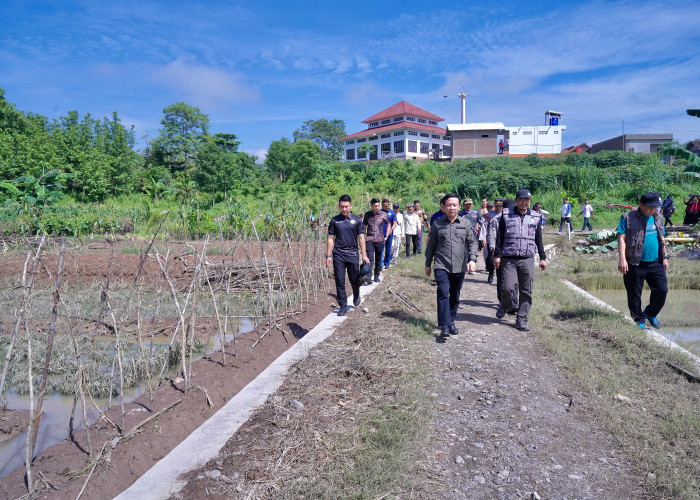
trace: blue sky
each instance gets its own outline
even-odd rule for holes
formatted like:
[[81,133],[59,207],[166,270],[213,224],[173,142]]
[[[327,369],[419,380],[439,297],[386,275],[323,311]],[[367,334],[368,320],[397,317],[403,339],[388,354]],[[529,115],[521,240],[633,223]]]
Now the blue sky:
[[459,91],[468,90],[467,120],[474,122],[503,121],[507,126],[543,124],[545,110],[552,109],[564,113],[563,147],[584,142],[592,143],[621,134],[623,119],[626,133],[672,132],[680,142],[700,137],[700,120],[686,115],[685,108],[700,108],[700,23],[697,18],[700,1],[546,2],[542,1],[462,2],[388,1],[381,2],[275,1],[63,1],[1,0],[0,5],[0,85],[17,108],[56,118],[72,109],[101,118],[117,111],[127,125],[134,125],[138,139],[157,136],[163,108],[182,99],[210,115],[212,132],[233,132],[241,138],[243,150],[262,156],[272,140],[288,136],[307,119],[343,119],[349,134],[366,127],[360,121],[403,99],[456,123],[460,120]]

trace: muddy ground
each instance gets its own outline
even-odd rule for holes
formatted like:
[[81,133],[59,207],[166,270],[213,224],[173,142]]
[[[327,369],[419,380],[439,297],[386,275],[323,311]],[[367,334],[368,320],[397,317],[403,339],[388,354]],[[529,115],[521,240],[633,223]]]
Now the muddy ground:
[[[113,408],[105,412],[105,416],[90,426],[89,437],[85,430],[76,433],[75,438],[50,447],[34,460],[34,477],[39,489],[33,498],[75,498],[83,486],[92,466],[89,456],[90,449],[96,457],[106,442],[101,460],[93,473],[81,498],[110,498],[121,492],[215,412],[275,359],[318,323],[335,305],[335,297],[329,293],[331,282],[327,280],[316,301],[304,304],[303,311],[281,321],[260,340],[263,328],[242,335],[238,340],[238,355],[232,356],[234,346],[230,342],[226,347],[227,355],[224,363],[220,350],[192,363],[191,384],[194,389],[184,393],[182,380],[177,377],[165,380],[153,392],[153,401],[147,393],[125,406],[126,411],[122,431],[131,437],[114,443],[120,433],[110,422],[121,427],[119,408]],[[77,287],[104,283],[108,275],[112,284],[132,281],[140,260],[139,255],[123,253],[118,249],[111,258],[109,245],[101,244],[91,249],[72,249],[67,254],[63,279],[66,287]],[[187,285],[191,279],[193,263],[190,247],[182,243],[170,254],[171,277],[181,285]],[[15,254],[4,257],[0,272],[0,283],[9,288],[20,284],[26,255]],[[0,479],[0,498],[17,498],[27,493],[23,467]],[[0,414],[0,438],[15,435],[26,427],[27,413],[8,408]],[[45,269],[40,266],[35,287],[48,286],[50,273],[55,275],[56,254],[55,249],[44,255]],[[160,279],[160,270],[152,258],[144,263],[143,275],[145,283],[153,283]],[[198,318],[197,334],[202,338],[216,332],[216,322],[210,318]],[[235,259],[257,258],[263,253],[240,245]],[[0,318],[4,335],[11,332],[14,318]],[[281,254],[282,248],[266,247],[270,261]],[[101,335],[110,333],[107,328],[90,326]],[[164,413],[144,425],[139,424],[164,409]],[[222,256],[207,257],[210,262],[220,261]],[[124,242],[121,247],[134,245]]]

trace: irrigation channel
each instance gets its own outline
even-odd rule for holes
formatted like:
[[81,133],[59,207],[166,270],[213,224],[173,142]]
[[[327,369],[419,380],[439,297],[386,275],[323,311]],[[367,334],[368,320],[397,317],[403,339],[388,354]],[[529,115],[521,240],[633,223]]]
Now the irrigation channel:
[[[686,290],[670,289],[667,298],[665,305],[659,317],[663,325],[660,332],[665,337],[675,342],[694,354],[700,356],[700,290]],[[588,290],[591,294],[614,307],[624,313],[628,313],[626,290],[614,289],[598,289],[596,290]],[[642,295],[643,304],[648,303],[650,290],[644,289]]]
[[[33,490],[32,463],[39,453],[83,427],[87,431],[86,453],[93,459],[101,454],[98,443],[90,443],[90,423],[100,420],[114,427],[119,434],[125,432],[125,403],[147,393],[153,401],[153,389],[171,377],[181,379],[185,392],[201,387],[190,385],[192,362],[206,354],[225,365],[227,356],[238,356],[238,336],[254,329],[255,345],[290,317],[304,311],[329,289],[329,276],[325,265],[326,215],[312,221],[300,211],[276,218],[274,228],[256,227],[254,220],[232,239],[206,237],[194,242],[157,241],[158,229],[151,239],[136,245],[107,238],[97,252],[79,241],[42,238],[22,242],[10,255],[4,255],[0,273],[0,393],[3,421],[8,414],[24,414],[24,430],[0,445],[0,478],[24,463],[28,490]],[[110,420],[103,412],[108,405],[120,409],[120,418]]]

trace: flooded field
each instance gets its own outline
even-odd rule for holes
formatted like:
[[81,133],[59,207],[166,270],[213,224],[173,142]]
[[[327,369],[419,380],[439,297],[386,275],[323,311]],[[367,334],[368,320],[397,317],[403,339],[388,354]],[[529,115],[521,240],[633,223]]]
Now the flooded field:
[[[666,303],[658,318],[664,325],[660,331],[664,336],[680,345],[696,355],[700,356],[700,290],[672,290],[668,294]],[[593,295],[621,311],[628,313],[626,293],[624,289],[600,289],[588,291]],[[643,305],[649,302],[649,289],[644,289],[642,296]]]

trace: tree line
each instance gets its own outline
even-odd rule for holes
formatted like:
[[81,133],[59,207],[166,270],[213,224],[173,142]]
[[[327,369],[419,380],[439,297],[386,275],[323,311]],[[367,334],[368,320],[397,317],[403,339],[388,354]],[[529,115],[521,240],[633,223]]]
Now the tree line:
[[158,136],[147,141],[143,150],[137,150],[134,128],[125,126],[116,111],[111,116],[100,119],[73,110],[53,120],[35,113],[20,111],[6,99],[4,90],[0,87],[0,187],[6,198],[38,200],[38,192],[64,190],[80,202],[102,202],[111,197],[136,192],[143,192],[156,199],[174,192],[189,194],[201,192],[210,194],[213,201],[218,201],[251,185],[251,181],[306,182],[314,175],[319,162],[340,160],[342,153],[340,138],[346,135],[343,120],[307,120],[294,132],[292,140],[283,137],[270,143],[268,156],[263,164],[258,164],[256,157],[239,150],[241,143],[235,133],[210,133],[209,116],[198,108],[183,102],[177,102],[163,109]]

